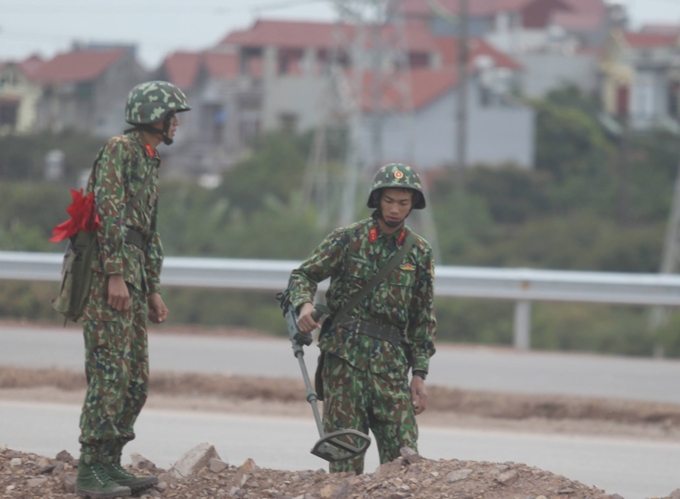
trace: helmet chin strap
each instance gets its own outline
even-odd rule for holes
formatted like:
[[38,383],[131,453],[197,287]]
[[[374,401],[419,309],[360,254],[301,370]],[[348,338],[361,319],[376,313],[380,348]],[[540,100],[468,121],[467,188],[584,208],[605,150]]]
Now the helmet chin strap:
[[170,112],[172,113],[168,113],[163,121],[163,128],[162,130],[153,126],[149,124],[138,124],[133,127],[125,132],[126,133],[135,129],[141,129],[147,132],[156,134],[161,135],[162,142],[167,145],[173,144],[174,140],[169,137],[168,135],[174,114],[174,112]]

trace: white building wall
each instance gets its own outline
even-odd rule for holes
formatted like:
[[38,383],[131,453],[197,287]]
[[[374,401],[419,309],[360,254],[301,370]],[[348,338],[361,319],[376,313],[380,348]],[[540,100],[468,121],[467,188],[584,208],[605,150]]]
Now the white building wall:
[[596,57],[591,55],[572,55],[541,53],[517,55],[516,59],[524,66],[521,79],[522,92],[527,96],[534,98],[541,98],[551,91],[567,85],[575,85],[588,95],[596,92],[598,88],[598,62]]
[[[409,126],[409,120],[404,114],[386,117],[384,127],[382,161],[377,162],[400,161],[410,162],[420,169],[437,169],[453,164],[456,157],[456,125],[457,93],[452,90],[413,115],[413,126]],[[534,112],[529,108],[520,106],[512,107],[497,105],[482,108],[479,96],[479,89],[476,83],[472,83],[469,93],[468,166],[483,164],[492,166],[510,163],[529,169],[534,167],[535,139],[535,123]],[[372,153],[369,120],[364,120],[364,141],[360,148],[366,168],[371,168]]]
[[328,105],[328,80],[319,76],[281,75],[267,82],[265,91],[264,130],[274,130],[280,128],[282,124],[282,116],[287,115],[296,117],[296,132],[306,132],[321,122],[325,118]]

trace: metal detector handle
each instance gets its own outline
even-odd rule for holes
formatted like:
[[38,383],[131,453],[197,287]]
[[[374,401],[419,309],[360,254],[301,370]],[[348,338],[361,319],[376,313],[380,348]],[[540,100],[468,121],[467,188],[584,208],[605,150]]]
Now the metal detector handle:
[[311,318],[316,322],[320,320],[323,315],[328,315],[331,313],[330,309],[326,305],[320,304],[316,304],[315,307],[315,311],[311,314]]

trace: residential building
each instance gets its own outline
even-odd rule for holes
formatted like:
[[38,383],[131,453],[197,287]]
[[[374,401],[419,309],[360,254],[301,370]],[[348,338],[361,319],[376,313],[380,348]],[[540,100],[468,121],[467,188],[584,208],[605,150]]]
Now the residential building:
[[20,62],[0,62],[0,134],[11,133],[26,133],[32,131],[36,118],[36,106],[41,94],[41,90],[34,80],[35,74],[43,62],[39,57],[34,56]]
[[[371,159],[379,155],[383,162],[394,161],[407,161],[426,171],[444,168],[454,163],[456,158],[457,116],[460,86],[457,72],[452,69],[435,69],[422,68],[411,71],[412,109],[391,109],[381,117],[380,136],[381,151],[377,154],[373,149],[371,126],[375,117],[374,104],[367,98],[364,104],[363,141],[360,147],[360,155],[367,168],[372,168]],[[468,88],[468,122],[467,161],[469,166],[483,165],[492,166],[511,164],[528,169],[534,166],[535,118],[531,109],[514,101],[506,90],[504,77],[497,83],[495,74],[477,71],[471,79]],[[394,90],[387,90],[385,98],[388,103]]]
[[262,95],[258,67],[253,67],[241,74],[239,57],[234,53],[194,52],[177,52],[166,58],[156,73],[155,78],[172,82],[184,91],[192,108],[191,112],[180,116],[181,125],[172,148],[165,155],[170,170],[198,175],[219,173],[227,169],[244,154],[259,132],[261,115]]
[[680,116],[680,32],[632,32],[614,31],[605,48],[601,64],[602,78],[602,98],[604,109],[608,114],[618,116],[629,115],[633,129],[644,130],[656,127],[665,127],[679,132],[678,120]]
[[[626,12],[615,6],[609,6],[602,0],[477,0],[469,2],[469,29],[472,37],[481,37],[498,49],[513,56],[524,67],[520,87],[526,96],[537,98],[542,97],[552,90],[568,85],[575,85],[588,94],[596,94],[598,87],[598,64],[599,50],[612,26],[622,23],[622,15]],[[403,11],[412,21],[426,24],[433,33],[458,36],[458,26],[447,20],[447,16],[459,16],[460,0],[439,0],[444,13],[432,9],[431,3],[426,0],[404,0]]]
[[[270,20],[259,20],[249,29],[232,32],[219,43],[215,50],[237,53],[241,62],[241,72],[254,64],[262,69],[262,88],[264,97],[261,126],[264,131],[285,127],[301,131],[308,130],[327,118],[329,93],[328,67],[334,52],[342,49],[339,39],[351,39],[355,34],[355,27],[348,25],[336,25],[332,23]],[[438,51],[434,38],[425,30],[409,30],[407,56],[409,67],[435,67],[438,62]],[[375,49],[368,42],[360,54],[354,54],[354,61],[368,68]],[[395,26],[386,26],[380,35],[386,38],[394,37]],[[349,54],[340,54],[338,58],[349,64]]]
[[131,88],[148,79],[148,74],[136,60],[134,47],[91,46],[75,46],[71,51],[58,55],[41,65],[34,76],[35,80],[42,88],[42,94],[37,105],[36,112],[35,128],[55,130],[71,127],[104,137],[110,136],[122,132],[126,126],[124,120],[124,103]]

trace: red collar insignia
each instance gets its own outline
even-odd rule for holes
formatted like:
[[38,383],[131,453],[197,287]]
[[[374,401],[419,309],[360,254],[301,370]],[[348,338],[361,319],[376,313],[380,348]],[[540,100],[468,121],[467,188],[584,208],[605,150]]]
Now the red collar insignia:
[[406,236],[405,230],[402,229],[402,230],[398,239],[398,243],[400,246],[403,242]]
[[155,158],[157,154],[157,152],[149,143],[145,143],[144,146],[144,148],[148,156],[152,158]]
[[377,227],[372,227],[369,232],[369,239],[370,243],[374,243],[378,238],[378,231]]

